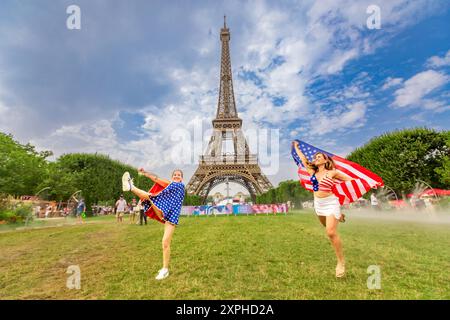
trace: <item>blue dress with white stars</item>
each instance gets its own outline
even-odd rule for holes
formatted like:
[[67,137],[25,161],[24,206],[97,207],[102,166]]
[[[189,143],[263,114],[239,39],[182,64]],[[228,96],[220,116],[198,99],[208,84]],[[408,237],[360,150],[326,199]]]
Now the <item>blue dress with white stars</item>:
[[178,225],[179,218],[185,193],[185,185],[181,182],[171,182],[170,184],[155,196],[150,196],[150,201],[144,201],[143,203],[145,212],[149,209],[152,203],[163,213],[164,220],[169,222],[175,225]]

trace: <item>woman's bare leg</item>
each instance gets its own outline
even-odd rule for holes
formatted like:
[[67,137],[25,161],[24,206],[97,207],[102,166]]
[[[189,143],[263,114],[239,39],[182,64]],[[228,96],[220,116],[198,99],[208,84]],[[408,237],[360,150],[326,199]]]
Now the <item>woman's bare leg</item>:
[[333,246],[338,262],[337,268],[343,268],[345,264],[345,261],[342,247],[342,243],[340,238],[337,232],[337,227],[339,223],[339,220],[337,219],[332,215],[326,217],[326,229],[327,235],[329,238]]
[[321,224],[325,227],[326,227],[326,216],[320,216],[318,215],[319,220]]
[[149,193],[134,186],[133,185],[130,191],[136,195],[141,199],[144,199],[149,200]]
[[164,231],[164,235],[162,240],[163,256],[163,268],[168,268],[170,260],[170,246],[172,238],[174,232],[176,227],[172,224],[168,222],[165,223]]

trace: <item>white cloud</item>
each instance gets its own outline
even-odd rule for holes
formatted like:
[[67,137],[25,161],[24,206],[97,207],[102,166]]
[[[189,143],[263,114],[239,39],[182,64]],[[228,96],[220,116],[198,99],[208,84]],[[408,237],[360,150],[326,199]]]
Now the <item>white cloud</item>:
[[96,153],[107,154],[113,159],[138,167],[143,166],[150,170],[157,170],[167,174],[174,168],[175,164],[172,162],[170,150],[165,149],[170,140],[170,136],[166,137],[159,135],[154,135],[134,141],[123,142],[119,140],[112,125],[113,120],[102,120],[98,121],[69,126],[62,126],[53,133],[49,137],[31,140],[31,143],[35,145],[40,149],[46,149],[57,150],[58,155],[77,152],[82,153]]
[[423,98],[434,90],[442,86],[448,82],[450,78],[442,73],[432,70],[428,70],[419,73],[404,82],[403,87],[395,91],[395,99],[393,103],[393,107],[398,107],[419,106],[423,102]]
[[447,102],[436,100],[428,99],[424,99],[422,103],[424,109],[436,112],[436,113],[440,113],[446,111],[450,109],[450,104]]
[[2,117],[8,113],[9,109],[10,108],[6,107],[0,100],[0,116]]
[[314,128],[314,134],[319,135],[324,135],[337,130],[352,129],[360,127],[364,125],[365,121],[365,117],[367,106],[362,102],[357,102],[347,106],[338,112],[326,113],[322,113],[316,116],[315,115]]
[[[306,84],[314,77],[322,75],[331,75],[341,72],[349,62],[365,54],[371,53],[384,42],[380,37],[362,36],[360,30],[365,29],[367,3],[361,2],[357,3],[349,1],[344,4],[330,1],[298,6],[291,12],[274,7],[270,7],[261,1],[248,16],[248,22],[252,27],[245,30],[240,43],[231,43],[232,51],[238,52],[238,56],[233,58],[235,68],[241,64],[245,70],[254,71],[264,84],[263,90],[250,81],[244,85],[240,79],[235,81],[240,111],[244,118],[259,121],[270,119],[270,123],[276,125],[287,125],[311,111],[312,107],[308,98],[304,96]],[[417,14],[420,10],[420,4],[401,1],[381,2],[384,24],[389,26],[391,34],[412,22],[410,16]],[[281,96],[286,98],[286,104],[280,107],[272,107],[268,96]],[[278,56],[283,57],[284,63],[280,66],[267,70],[273,58]],[[364,92],[360,99],[367,99],[369,94]],[[347,43],[341,50],[342,43]],[[352,93],[348,92],[352,98]]]
[[358,56],[358,50],[355,48],[352,49],[347,51],[336,51],[329,61],[329,63],[325,64],[324,68],[323,69],[326,73],[331,74],[333,74],[341,71],[344,67],[345,63]]
[[33,115],[33,110],[28,110],[20,106],[14,106],[8,105],[5,101],[8,99],[4,99],[4,94],[2,94],[2,88],[0,84],[0,131],[6,133],[10,134],[14,134],[16,139],[27,139],[28,137],[21,132],[16,130],[24,125],[24,117]]
[[450,50],[444,55],[446,56],[441,57],[437,56],[433,56],[428,59],[426,63],[426,66],[433,68],[437,68],[445,66],[450,66]]
[[396,87],[402,84],[403,83],[403,79],[401,78],[396,78],[388,77],[385,82],[383,86],[382,85],[382,90],[385,90],[394,87]]

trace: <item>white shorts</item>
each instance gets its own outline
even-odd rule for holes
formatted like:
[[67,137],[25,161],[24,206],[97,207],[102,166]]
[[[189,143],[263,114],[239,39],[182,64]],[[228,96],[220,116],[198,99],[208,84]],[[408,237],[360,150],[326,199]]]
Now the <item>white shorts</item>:
[[314,197],[314,207],[317,215],[320,216],[327,216],[334,215],[336,219],[340,219],[341,215],[339,199],[338,199],[334,194],[327,197],[323,198]]

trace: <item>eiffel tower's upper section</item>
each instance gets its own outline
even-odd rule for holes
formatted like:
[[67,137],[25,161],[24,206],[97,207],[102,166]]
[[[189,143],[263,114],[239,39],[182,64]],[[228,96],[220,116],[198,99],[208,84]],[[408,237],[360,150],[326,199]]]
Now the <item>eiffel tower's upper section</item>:
[[217,129],[228,128],[230,129],[235,128],[240,128],[242,124],[242,120],[238,117],[235,100],[233,87],[230,52],[229,46],[230,38],[230,32],[226,25],[226,18],[224,15],[224,26],[221,30],[220,39],[222,43],[221,58],[221,64],[220,83],[219,96],[216,117],[213,121],[213,127]]

